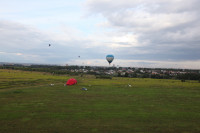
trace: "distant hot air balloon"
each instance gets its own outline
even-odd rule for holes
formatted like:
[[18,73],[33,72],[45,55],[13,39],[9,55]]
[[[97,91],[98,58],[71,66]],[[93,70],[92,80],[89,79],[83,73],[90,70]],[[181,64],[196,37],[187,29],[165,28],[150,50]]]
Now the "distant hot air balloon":
[[113,55],[108,55],[107,54],[106,59],[109,63],[109,64],[113,61],[114,57]]
[[52,44],[49,44],[49,48],[51,45]]

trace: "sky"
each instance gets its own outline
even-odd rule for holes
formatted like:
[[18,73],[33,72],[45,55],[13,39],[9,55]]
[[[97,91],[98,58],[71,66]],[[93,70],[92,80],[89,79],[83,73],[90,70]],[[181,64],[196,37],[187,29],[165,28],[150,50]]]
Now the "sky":
[[111,65],[126,67],[165,68],[200,69],[200,15],[199,0],[114,0],[51,0],[0,0],[0,62],[33,63],[45,64],[76,65],[109,66],[105,56],[109,54],[114,54],[114,59]]

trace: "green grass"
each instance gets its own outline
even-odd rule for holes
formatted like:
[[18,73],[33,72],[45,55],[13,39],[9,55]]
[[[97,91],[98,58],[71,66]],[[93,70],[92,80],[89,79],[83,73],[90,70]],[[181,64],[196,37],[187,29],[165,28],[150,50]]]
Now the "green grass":
[[46,73],[32,72],[17,71],[11,70],[4,70],[0,69],[0,89],[11,88],[23,87],[28,86],[41,85],[48,84],[53,83],[51,82],[58,83],[64,82],[70,77],[62,76],[54,76]]
[[[0,85],[4,84],[4,87],[0,89],[0,132],[5,133],[16,133],[20,132],[31,133],[91,133],[122,133],[145,132],[159,133],[162,132],[171,133],[173,132],[196,133],[200,132],[200,83],[191,81],[187,82],[182,82],[178,80],[139,79],[135,78],[96,79],[92,76],[74,77],[78,80],[78,84],[74,86],[62,86],[69,77],[69,76],[54,76],[43,73],[15,71],[7,70],[0,70]],[[81,87],[86,87],[89,91],[82,91]],[[54,83],[54,86],[50,86],[49,83]],[[128,87],[128,83],[132,85],[132,87]],[[16,84],[10,84],[10,82],[14,82]],[[32,81],[36,81],[32,84],[30,82]]]

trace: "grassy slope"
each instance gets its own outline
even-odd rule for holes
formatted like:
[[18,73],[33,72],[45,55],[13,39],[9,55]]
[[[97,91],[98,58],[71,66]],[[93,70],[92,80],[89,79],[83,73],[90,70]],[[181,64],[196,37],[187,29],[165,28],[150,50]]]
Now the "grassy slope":
[[33,72],[17,71],[13,70],[4,70],[0,69],[0,89],[8,88],[12,88],[28,86],[37,85],[42,84],[40,85],[49,84],[52,82],[56,83],[60,82],[64,82],[66,81],[66,77],[62,76],[53,76],[49,74],[45,73]]
[[[127,78],[101,79],[96,79],[91,76],[81,78],[77,76],[78,84],[74,86],[63,86],[64,82],[69,78],[64,76],[54,76],[41,73],[36,73],[4,70],[0,70],[0,85],[4,84],[4,88],[0,89],[0,132],[5,133],[21,132],[40,133],[48,132],[53,133],[74,132],[78,133],[83,132],[87,133],[92,132],[111,132],[115,133],[142,132],[167,132],[200,132],[200,105],[200,83],[194,82],[181,82],[177,80],[167,80],[145,79]],[[83,87],[87,87],[88,91],[79,90]],[[55,86],[49,86],[48,83],[55,83]],[[9,83],[14,81],[15,81],[15,86]],[[36,81],[33,85],[30,81]],[[128,83],[132,85],[132,87],[128,87]]]

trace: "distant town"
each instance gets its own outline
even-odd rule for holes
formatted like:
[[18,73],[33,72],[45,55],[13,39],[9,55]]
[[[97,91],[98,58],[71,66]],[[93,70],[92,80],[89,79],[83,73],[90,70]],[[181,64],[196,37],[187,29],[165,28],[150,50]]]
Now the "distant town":
[[61,74],[78,75],[83,76],[86,74],[94,75],[98,78],[106,78],[119,77],[140,78],[146,78],[167,79],[179,79],[183,81],[188,80],[198,80],[200,83],[200,69],[183,69],[163,68],[146,68],[126,67],[118,67],[112,66],[108,67],[102,66],[88,66],[68,65],[63,66],[59,65],[53,65],[41,64],[13,63],[7,63],[1,62],[0,65],[0,69],[13,69],[18,70],[31,71],[48,72],[52,74]]

